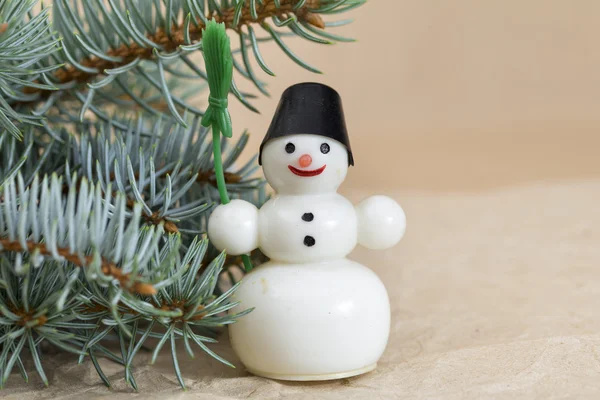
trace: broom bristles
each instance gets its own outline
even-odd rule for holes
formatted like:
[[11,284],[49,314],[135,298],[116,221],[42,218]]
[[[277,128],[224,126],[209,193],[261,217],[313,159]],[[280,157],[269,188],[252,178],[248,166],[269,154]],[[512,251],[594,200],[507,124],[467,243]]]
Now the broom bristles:
[[202,40],[202,44],[203,54],[205,61],[210,92],[209,99],[209,105],[202,120],[202,125],[207,126],[212,125],[214,129],[218,129],[224,136],[231,137],[231,119],[227,107],[227,98],[231,85],[233,65],[229,38],[226,32],[225,24],[210,20],[203,31]]

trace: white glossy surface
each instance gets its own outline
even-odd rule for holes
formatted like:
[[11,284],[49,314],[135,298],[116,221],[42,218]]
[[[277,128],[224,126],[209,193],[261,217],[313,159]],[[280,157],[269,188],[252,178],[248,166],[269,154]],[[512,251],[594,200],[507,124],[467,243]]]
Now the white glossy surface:
[[[255,310],[229,327],[232,345],[243,364],[254,374],[276,379],[295,380],[319,380],[340,378],[367,372],[373,369],[386,346],[390,324],[389,302],[385,287],[371,270],[345,258],[359,242],[368,248],[378,249],[390,247],[400,240],[405,230],[406,221],[403,211],[393,199],[383,196],[372,196],[355,207],[336,191],[349,170],[347,150],[341,143],[321,136],[302,134],[272,139],[263,147],[262,160],[265,176],[277,193],[257,211],[251,204],[238,200],[217,208],[209,220],[209,238],[216,247],[234,254],[247,253],[258,246],[271,260],[244,277],[233,299],[242,302],[232,313],[255,306]],[[329,145],[329,152],[321,152],[321,145]]]
[[[262,161],[263,171],[267,180],[277,193],[282,195],[295,194],[302,195],[320,193],[331,193],[336,191],[345,178],[348,170],[348,154],[345,146],[336,140],[316,135],[303,134],[275,138],[266,143],[262,152]],[[308,171],[325,167],[322,173],[316,176],[308,177],[297,176],[290,171],[289,166]],[[301,167],[300,160],[303,155],[309,155],[312,160],[310,166]],[[320,146],[324,143],[328,144],[330,149],[328,154],[321,153]],[[286,151],[286,146],[289,142],[295,146],[295,151],[289,155]]]
[[[322,195],[294,196],[276,196],[263,205],[259,212],[259,244],[261,251],[271,259],[294,263],[303,263],[343,258],[353,250],[357,242],[357,220],[353,205],[344,197],[336,193]],[[305,236],[310,236],[314,238],[315,244],[309,247],[304,244]],[[306,212],[312,214],[313,220],[308,222],[301,219]]]
[[252,312],[229,327],[231,342],[236,353],[247,368],[260,375],[281,379],[302,380],[332,379],[365,372],[377,362],[386,347],[390,324],[389,300],[385,288],[377,276],[369,269],[355,262],[345,259],[327,262],[303,264],[267,263],[254,270],[244,278],[233,299],[242,302],[233,312],[256,306]]
[[404,212],[397,202],[387,196],[377,195],[368,198],[360,202],[356,207],[356,211],[358,222],[358,240],[359,244],[370,249],[387,249],[397,244],[402,238],[405,232],[406,226],[406,217]]
[[238,255],[250,252],[258,247],[258,208],[249,202],[237,199],[233,199],[230,203],[216,207],[213,211],[209,219],[208,228],[208,233],[211,243],[220,250],[226,250],[229,255]]

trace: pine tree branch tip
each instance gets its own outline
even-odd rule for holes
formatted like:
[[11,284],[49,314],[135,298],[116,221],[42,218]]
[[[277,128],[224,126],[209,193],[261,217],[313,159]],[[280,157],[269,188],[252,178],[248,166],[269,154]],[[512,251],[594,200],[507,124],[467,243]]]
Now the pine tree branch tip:
[[[95,56],[78,61],[83,67],[98,70],[97,74],[79,69],[72,65],[68,65],[54,72],[54,79],[60,84],[76,81],[81,84],[86,83],[103,74],[107,70],[123,67],[138,58],[147,60],[156,58],[155,53],[157,47],[144,47],[135,42],[125,44],[121,44],[118,48],[109,50],[106,54],[108,59],[102,59]],[[211,20],[225,25],[226,29],[231,29],[238,31],[244,26],[262,22],[267,18],[284,16],[289,14],[296,15],[298,19],[319,28],[324,29],[325,25],[322,18],[308,9],[317,9],[321,0],[307,0],[302,7],[295,9],[297,0],[280,0],[280,7],[276,7],[274,0],[264,0],[262,5],[257,4],[257,18],[253,18],[249,4],[245,4],[238,24],[234,27],[235,6],[210,16]],[[148,35],[147,39],[161,47],[160,51],[171,52],[186,44],[184,31],[185,23],[178,25],[174,25],[169,34],[162,28],[158,28],[154,34]],[[202,32],[206,27],[202,19],[197,19],[197,25],[190,24],[189,33],[193,45],[202,39]],[[33,87],[25,87],[24,94],[32,94],[43,90]],[[110,61],[109,58],[120,58],[120,61]]]
[[[130,275],[122,273],[121,269],[113,263],[103,259],[101,261],[101,270],[106,276],[110,276],[118,280],[121,286],[125,289],[143,295],[153,295],[157,293],[156,289],[150,284],[139,282],[131,282]],[[0,239],[0,251],[23,252],[27,252],[32,253],[36,251],[41,255],[46,256],[51,256],[52,252],[48,249],[44,243],[37,243],[30,241],[26,241],[26,249],[22,245],[18,240]],[[89,255],[81,257],[79,254],[74,254],[67,248],[57,248],[57,253],[66,260],[75,265],[81,268],[88,266],[93,262],[93,256]]]

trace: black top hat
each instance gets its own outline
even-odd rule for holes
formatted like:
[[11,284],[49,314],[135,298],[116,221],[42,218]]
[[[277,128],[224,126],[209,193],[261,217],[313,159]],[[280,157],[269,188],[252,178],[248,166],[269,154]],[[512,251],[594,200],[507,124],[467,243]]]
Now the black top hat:
[[350,145],[340,96],[334,89],[319,83],[300,83],[287,88],[283,93],[270,126],[261,144],[259,152],[259,164],[262,165],[262,149],[269,140],[279,137],[296,134],[314,134],[337,140],[347,147],[349,165],[354,165],[354,162]]

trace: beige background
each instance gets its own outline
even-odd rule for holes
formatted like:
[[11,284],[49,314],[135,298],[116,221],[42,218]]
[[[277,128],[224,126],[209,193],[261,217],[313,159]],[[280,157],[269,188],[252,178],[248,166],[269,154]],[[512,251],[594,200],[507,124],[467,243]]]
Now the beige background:
[[[285,383],[248,376],[240,364],[234,371],[204,357],[192,361],[181,352],[182,372],[190,391],[183,393],[178,387],[167,350],[156,366],[148,366],[149,354],[142,355],[135,370],[142,398],[377,399],[600,398],[600,231],[600,159],[600,2],[594,0],[476,1],[371,0],[354,14],[357,23],[339,30],[360,37],[360,42],[326,47],[295,39],[289,45],[308,61],[323,68],[327,75],[315,76],[298,68],[272,45],[265,46],[265,57],[279,77],[268,79],[274,97],[256,102],[264,114],[254,115],[232,101],[235,128],[249,127],[254,134],[251,149],[256,150],[284,88],[299,81],[316,80],[328,83],[342,93],[357,163],[341,191],[354,201],[375,193],[385,193],[399,200],[408,215],[408,231],[402,243],[390,251],[374,252],[358,249],[351,257],[373,268],[386,284],[392,305],[392,330],[389,344],[377,371],[361,377],[322,383]],[[103,387],[89,362],[77,367],[72,356],[56,355],[44,361],[52,386],[42,391],[39,379],[32,377],[28,387],[12,376],[5,392],[10,398],[87,397],[129,398],[134,392],[124,384],[121,367],[102,361],[114,385],[110,391]],[[235,361],[224,335],[216,351]]]
[[600,146],[600,2],[593,0],[538,0],[466,1],[370,0],[366,5],[352,13],[356,23],[336,30],[359,39],[356,43],[322,46],[300,39],[293,39],[289,44],[303,59],[321,68],[325,75],[316,75],[301,69],[283,55],[273,43],[265,45],[265,58],[278,77],[265,76],[273,97],[256,101],[263,115],[253,115],[238,104],[232,106],[235,126],[250,128],[257,147],[269,123],[281,92],[292,83],[310,80],[328,83],[342,93],[357,167],[349,177],[349,185],[369,184],[382,189],[394,188],[454,191],[488,188],[535,181],[600,176],[600,164],[597,156]]

